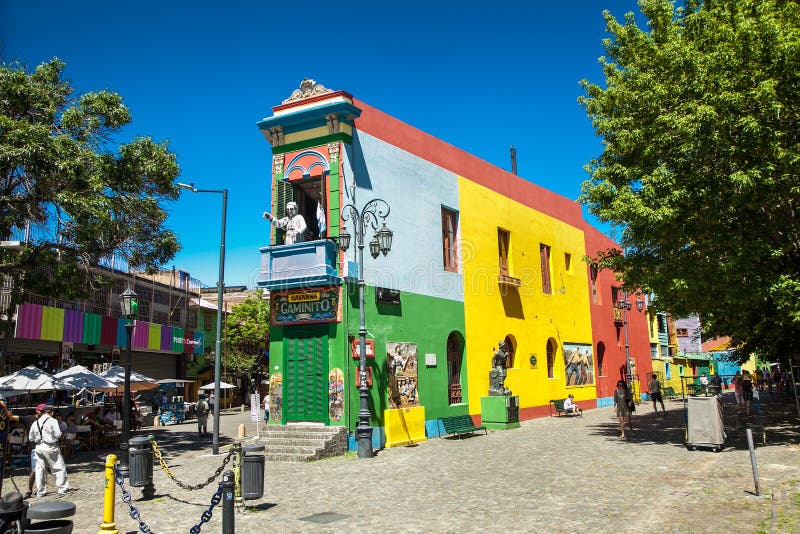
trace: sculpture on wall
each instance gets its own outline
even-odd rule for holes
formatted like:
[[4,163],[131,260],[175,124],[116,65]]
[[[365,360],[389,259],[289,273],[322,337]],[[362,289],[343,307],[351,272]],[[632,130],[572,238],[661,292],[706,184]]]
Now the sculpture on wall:
[[511,391],[505,388],[504,383],[507,374],[506,367],[507,357],[508,359],[507,344],[502,340],[498,345],[498,348],[495,352],[492,359],[492,368],[489,375],[489,396],[506,396],[511,395]]

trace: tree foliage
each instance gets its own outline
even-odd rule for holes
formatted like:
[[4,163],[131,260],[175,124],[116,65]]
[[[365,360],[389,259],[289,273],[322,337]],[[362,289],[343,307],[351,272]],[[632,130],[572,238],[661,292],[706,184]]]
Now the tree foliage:
[[254,293],[249,295],[244,301],[232,308],[230,313],[227,317],[225,334],[226,340],[226,367],[230,375],[247,374],[257,366],[261,359],[262,350],[266,345],[269,335],[270,318],[269,301],[261,298],[260,294]]
[[791,0],[687,0],[680,8],[668,0],[639,0],[649,28],[642,30],[631,12],[620,23],[608,12],[604,13],[609,37],[603,41],[607,56],[601,58],[606,85],[582,81],[584,93],[580,100],[604,144],[602,154],[586,166],[591,178],[584,183],[581,199],[595,216],[617,228],[624,253],[608,250],[595,260],[620,273],[628,287],[640,287],[655,293],[654,307],[680,317],[699,313],[707,336],[727,335],[746,352],[756,350],[772,359],[795,349],[800,329],[800,51],[800,4]]
[[78,95],[62,76],[65,64],[54,58],[31,72],[16,64],[0,64],[0,239],[8,239],[12,232],[29,224],[38,230],[21,247],[0,247],[0,273],[12,278],[11,310],[26,289],[47,296],[71,298],[88,296],[97,277],[96,265],[113,255],[122,256],[132,268],[156,269],[172,258],[180,248],[175,234],[164,226],[167,215],[161,204],[176,199],[179,191],[173,182],[180,172],[175,156],[164,143],[140,136],[127,143],[116,143],[114,137],[132,118],[119,94],[107,91],[92,92]]

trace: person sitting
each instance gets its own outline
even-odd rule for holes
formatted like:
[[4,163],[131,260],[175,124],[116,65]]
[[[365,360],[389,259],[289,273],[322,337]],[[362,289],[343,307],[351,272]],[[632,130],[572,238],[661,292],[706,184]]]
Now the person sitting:
[[567,415],[581,415],[582,411],[574,401],[574,395],[570,393],[566,399],[565,398],[564,405],[564,409]]
[[88,412],[83,416],[82,423],[84,425],[90,425],[93,430],[98,431],[103,429],[104,425],[101,421],[101,408],[96,408],[93,412]]
[[121,419],[120,414],[117,412],[115,407],[111,407],[106,413],[103,418],[102,422],[104,425],[113,426],[115,421]]

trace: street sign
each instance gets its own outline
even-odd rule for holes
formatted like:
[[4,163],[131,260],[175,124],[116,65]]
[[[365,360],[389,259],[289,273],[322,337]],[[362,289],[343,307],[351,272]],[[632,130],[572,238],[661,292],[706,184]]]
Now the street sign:
[[260,393],[255,393],[250,395],[251,405],[251,422],[259,422],[260,418],[261,411],[260,409],[261,405],[260,400]]

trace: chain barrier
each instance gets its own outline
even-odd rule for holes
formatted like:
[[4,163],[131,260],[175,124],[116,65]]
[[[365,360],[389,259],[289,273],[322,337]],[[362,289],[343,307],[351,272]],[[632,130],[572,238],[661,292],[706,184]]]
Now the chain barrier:
[[139,522],[139,529],[142,533],[149,534],[153,534],[153,533],[145,522],[141,518],[138,508],[132,503],[132,499],[130,493],[124,488],[124,478],[119,469],[115,464],[114,469],[114,475],[116,484],[120,487],[122,494],[122,500],[128,505],[130,509],[129,513],[131,518]]
[[162,469],[167,475],[171,479],[180,487],[186,490],[192,491],[201,489],[209,485],[220,475],[227,464],[233,456],[234,452],[234,447],[231,448],[218,469],[204,482],[193,485],[187,484],[177,479],[171,471],[168,465],[164,459],[155,441],[151,440],[150,442],[155,456],[159,463]]
[[209,508],[202,513],[200,522],[193,526],[190,530],[190,534],[199,534],[201,530],[202,525],[207,522],[212,518],[213,508],[218,505],[222,498],[223,490],[222,483],[220,483],[217,490],[212,496]]

